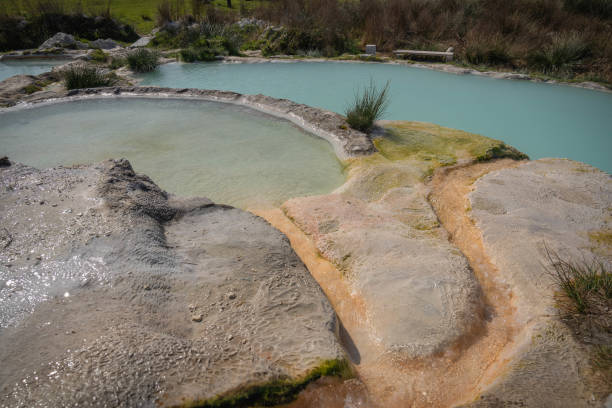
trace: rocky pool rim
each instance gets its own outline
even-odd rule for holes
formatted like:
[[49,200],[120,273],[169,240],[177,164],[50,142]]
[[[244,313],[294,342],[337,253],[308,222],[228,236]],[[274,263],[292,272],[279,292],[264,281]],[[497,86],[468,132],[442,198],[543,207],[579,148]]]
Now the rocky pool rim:
[[262,94],[252,95],[229,91],[209,90],[190,88],[177,88],[129,86],[112,86],[114,87],[88,88],[68,91],[62,96],[33,101],[22,101],[13,106],[0,108],[0,116],[7,113],[56,104],[74,102],[83,100],[124,98],[129,99],[165,99],[212,102],[245,107],[277,119],[286,120],[305,132],[328,141],[335,153],[338,159],[342,161],[357,157],[369,155],[377,151],[369,135],[349,127],[344,117],[334,112],[319,108],[297,103],[290,100],[270,97]]

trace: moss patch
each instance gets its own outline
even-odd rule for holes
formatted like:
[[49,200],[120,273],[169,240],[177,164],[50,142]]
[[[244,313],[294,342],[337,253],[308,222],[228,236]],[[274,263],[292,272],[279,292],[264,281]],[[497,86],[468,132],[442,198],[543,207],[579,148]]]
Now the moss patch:
[[527,155],[510,146],[508,146],[503,143],[499,145],[494,146],[487,150],[484,154],[477,156],[476,160],[482,162],[489,161],[494,159],[509,158],[515,160],[521,160],[530,159]]
[[344,378],[350,378],[353,374],[348,362],[345,360],[336,359],[338,360],[327,360],[323,362],[317,367],[301,378],[296,379],[284,378],[278,379],[262,384],[254,385],[240,389],[202,401],[196,401],[185,404],[181,407],[188,408],[235,408],[259,406],[272,406],[289,403],[294,400],[298,393],[305,389],[307,385],[325,376],[330,376]]
[[26,92],[25,93],[29,95],[42,90],[43,89],[39,86],[35,84],[31,84],[26,86],[22,89]]
[[349,163],[349,169],[364,166],[373,167],[384,163],[391,164],[405,163],[419,170],[421,178],[427,178],[437,167],[453,165],[459,160],[485,161],[501,158],[510,158],[516,160],[528,159],[526,155],[500,141],[475,134],[427,123],[415,122],[392,122],[384,126],[384,134],[373,140],[378,152],[373,155],[355,160]]
[[593,231],[589,232],[588,236],[591,241],[604,246],[608,247],[612,247],[612,230],[600,230],[598,231]]
[[423,160],[436,162],[442,165],[452,164],[458,159],[471,159],[481,161],[507,157],[519,160],[527,158],[526,155],[500,141],[475,134],[427,123],[413,122],[393,122],[385,127],[386,135],[376,140],[376,146],[382,154],[392,160],[399,160],[411,156]]

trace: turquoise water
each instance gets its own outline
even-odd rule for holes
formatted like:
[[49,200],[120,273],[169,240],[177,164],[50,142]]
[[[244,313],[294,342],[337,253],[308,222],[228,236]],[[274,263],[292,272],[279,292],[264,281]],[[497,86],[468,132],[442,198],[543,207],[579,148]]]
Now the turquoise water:
[[246,108],[213,102],[149,99],[100,99],[55,104],[20,110],[0,113],[0,155],[7,155],[13,160],[41,168],[82,163],[90,163],[112,158],[128,158],[137,172],[145,173],[166,191],[184,196],[205,196],[216,202],[246,208],[278,205],[292,197],[326,194],[345,182],[341,164],[337,159],[331,145],[325,140],[304,132],[287,121],[277,119]]
[[51,70],[55,66],[65,64],[68,60],[46,59],[28,59],[26,60],[18,60],[0,61],[0,81],[15,75],[37,75]]
[[586,162],[612,174],[612,94],[572,87],[510,80],[503,80],[467,75],[463,76],[399,65],[381,64],[362,64],[330,62],[275,63],[241,64],[209,63],[205,64],[166,64],[153,73],[142,75],[143,85],[229,90],[250,94],[260,93],[279,98],[284,98],[342,113],[357,88],[364,85],[372,78],[379,84],[391,80],[391,103],[385,119],[425,121],[480,134],[502,140],[528,154],[531,158],[564,157]]

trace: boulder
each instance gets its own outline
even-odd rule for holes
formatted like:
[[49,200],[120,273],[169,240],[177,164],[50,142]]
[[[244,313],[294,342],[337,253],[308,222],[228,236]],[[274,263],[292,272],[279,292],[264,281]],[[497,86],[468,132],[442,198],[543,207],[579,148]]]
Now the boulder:
[[286,237],[258,216],[202,198],[183,199],[169,196],[145,176],[137,175],[126,160],[108,161],[96,165],[63,167],[41,171],[19,164],[0,168],[0,230],[11,234],[0,257],[0,406],[29,407],[43,401],[50,406],[171,406],[198,404],[222,394],[281,379],[288,385],[309,378],[308,373],[337,372],[345,366],[343,352],[335,336],[336,316],[322,291],[292,249]]
[[161,30],[164,31],[174,32],[178,31],[181,27],[181,24],[182,23],[174,21],[176,22],[168,22],[164,24]]
[[92,40],[89,44],[89,48],[110,49],[116,48],[120,46],[118,43],[113,40],[108,38],[109,39],[100,39],[93,41]]
[[154,37],[150,36],[144,36],[140,38],[137,41],[130,45],[130,48],[146,47],[152,39]]
[[38,49],[61,48],[71,48],[75,47],[77,42],[72,35],[60,32],[59,32],[44,42]]

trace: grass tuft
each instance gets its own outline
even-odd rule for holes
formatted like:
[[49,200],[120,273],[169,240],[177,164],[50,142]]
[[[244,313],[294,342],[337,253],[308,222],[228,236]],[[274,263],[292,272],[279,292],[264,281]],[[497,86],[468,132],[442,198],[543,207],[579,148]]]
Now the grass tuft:
[[104,63],[107,60],[108,56],[102,49],[95,49],[90,55],[93,61]]
[[127,62],[126,58],[114,57],[112,57],[109,66],[111,69],[115,70],[127,65]]
[[139,48],[130,53],[127,57],[127,64],[132,71],[139,72],[149,72],[154,70],[158,67],[159,63],[159,53],[156,51],[143,48]]
[[[564,260],[558,254],[547,249],[547,256],[552,266],[550,273],[565,298],[561,303],[565,311],[572,314],[591,315],[597,315],[606,314],[612,307],[612,273],[603,261],[595,260],[589,262],[585,260],[577,262]],[[607,317],[612,320],[612,316]]]
[[378,89],[372,78],[369,85],[364,89],[362,93],[356,92],[353,102],[347,108],[345,112],[348,124],[355,129],[364,132],[369,132],[375,121],[379,119],[384,115],[389,103],[389,87],[390,83],[388,81],[382,89]]
[[114,79],[99,68],[85,65],[75,64],[63,70],[62,75],[65,85],[68,90],[77,89],[88,88],[103,87],[112,85],[114,83]]

